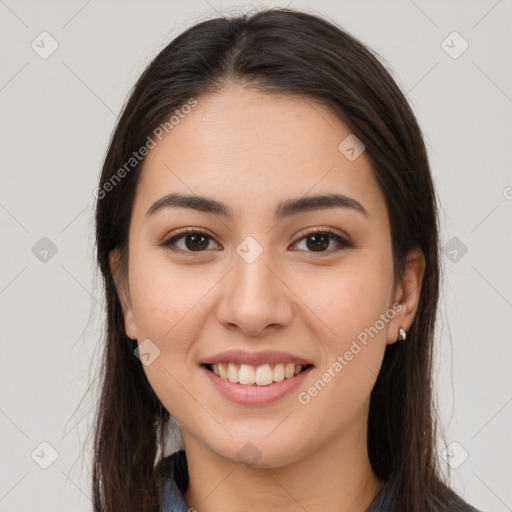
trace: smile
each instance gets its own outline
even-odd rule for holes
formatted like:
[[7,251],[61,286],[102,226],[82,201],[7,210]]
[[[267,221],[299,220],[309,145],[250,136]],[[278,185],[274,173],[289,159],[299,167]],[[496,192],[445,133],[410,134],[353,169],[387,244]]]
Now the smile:
[[312,365],[305,365],[290,363],[264,364],[257,366],[245,364],[238,364],[230,362],[228,363],[220,363],[205,365],[207,369],[211,371],[222,379],[234,383],[238,383],[242,385],[249,385],[266,386],[276,382],[280,382],[286,379],[290,379]]
[[[255,368],[249,365],[229,363],[217,363],[215,364],[202,364],[200,368],[208,380],[221,395],[231,401],[243,405],[266,405],[288,396],[300,386],[315,367],[311,365],[301,365],[278,363],[274,365],[261,365]],[[277,379],[284,373],[282,380],[274,380],[277,368]],[[215,374],[214,368],[216,365],[220,375]],[[260,381],[268,384],[258,384],[256,378]],[[229,371],[229,365],[233,365],[231,371]],[[234,382],[232,382],[229,378],[230,374]],[[239,379],[247,384],[240,383]],[[271,375],[272,381],[268,382]]]

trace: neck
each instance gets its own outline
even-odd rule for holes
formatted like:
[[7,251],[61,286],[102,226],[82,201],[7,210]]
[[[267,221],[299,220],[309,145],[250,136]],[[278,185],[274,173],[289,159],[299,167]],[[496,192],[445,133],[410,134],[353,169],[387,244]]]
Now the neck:
[[367,451],[366,419],[368,411],[363,408],[361,415],[333,438],[314,448],[306,455],[285,466],[268,468],[248,467],[225,458],[207,448],[186,432],[182,431],[189,473],[189,486],[183,497],[188,507],[203,512],[211,512],[222,510],[226,512],[260,510],[264,503],[264,509],[269,512],[316,510],[347,512],[365,512],[383,486],[383,482],[379,480],[372,470]]

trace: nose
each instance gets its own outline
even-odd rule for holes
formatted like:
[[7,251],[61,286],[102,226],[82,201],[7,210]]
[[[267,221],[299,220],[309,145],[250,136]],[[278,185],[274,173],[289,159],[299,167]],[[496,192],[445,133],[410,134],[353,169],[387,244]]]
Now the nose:
[[267,335],[270,331],[282,328],[291,322],[293,311],[291,299],[292,293],[284,283],[283,277],[279,275],[279,271],[275,264],[273,265],[265,250],[255,261],[249,263],[237,255],[234,262],[235,267],[226,277],[221,291],[221,297],[217,312],[218,321],[229,329],[239,329],[249,336],[254,337],[261,337]]

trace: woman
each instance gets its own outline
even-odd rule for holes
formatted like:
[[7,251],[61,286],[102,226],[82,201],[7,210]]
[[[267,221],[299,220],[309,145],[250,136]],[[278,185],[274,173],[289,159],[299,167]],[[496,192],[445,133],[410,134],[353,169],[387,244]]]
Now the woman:
[[[393,79],[368,48],[321,17],[286,9],[272,9],[249,15],[205,21],[187,30],[159,53],[137,82],[114,131],[97,191],[97,257],[104,278],[108,309],[102,394],[96,423],[93,483],[95,511],[220,510],[475,511],[445,484],[437,460],[437,426],[432,394],[432,354],[439,275],[436,199],[424,142],[414,114]],[[166,443],[178,427],[183,449],[169,455]]]

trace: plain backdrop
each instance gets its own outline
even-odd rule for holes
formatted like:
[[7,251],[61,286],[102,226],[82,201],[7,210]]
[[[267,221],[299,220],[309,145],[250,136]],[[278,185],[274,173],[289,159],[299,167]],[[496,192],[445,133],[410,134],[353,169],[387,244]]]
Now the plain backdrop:
[[6,1],[0,2],[1,73],[0,77],[1,145],[0,223],[1,227],[0,278],[1,343],[0,412],[0,511],[90,511],[90,446],[86,443],[95,404],[94,387],[85,395],[95,373],[100,352],[103,294],[95,269],[93,235],[94,192],[110,135],[128,93],[148,62],[179,33],[198,21],[255,7],[286,6],[316,12],[338,23],[380,54],[408,98],[424,132],[441,205],[444,280],[437,344],[436,387],[448,444],[438,455],[452,466],[452,484],[466,500],[484,511],[512,511],[512,385],[510,374],[512,355],[510,331],[512,316],[512,177],[511,170],[512,114],[511,0],[451,1],[402,0],[235,3],[220,0],[156,1]]

